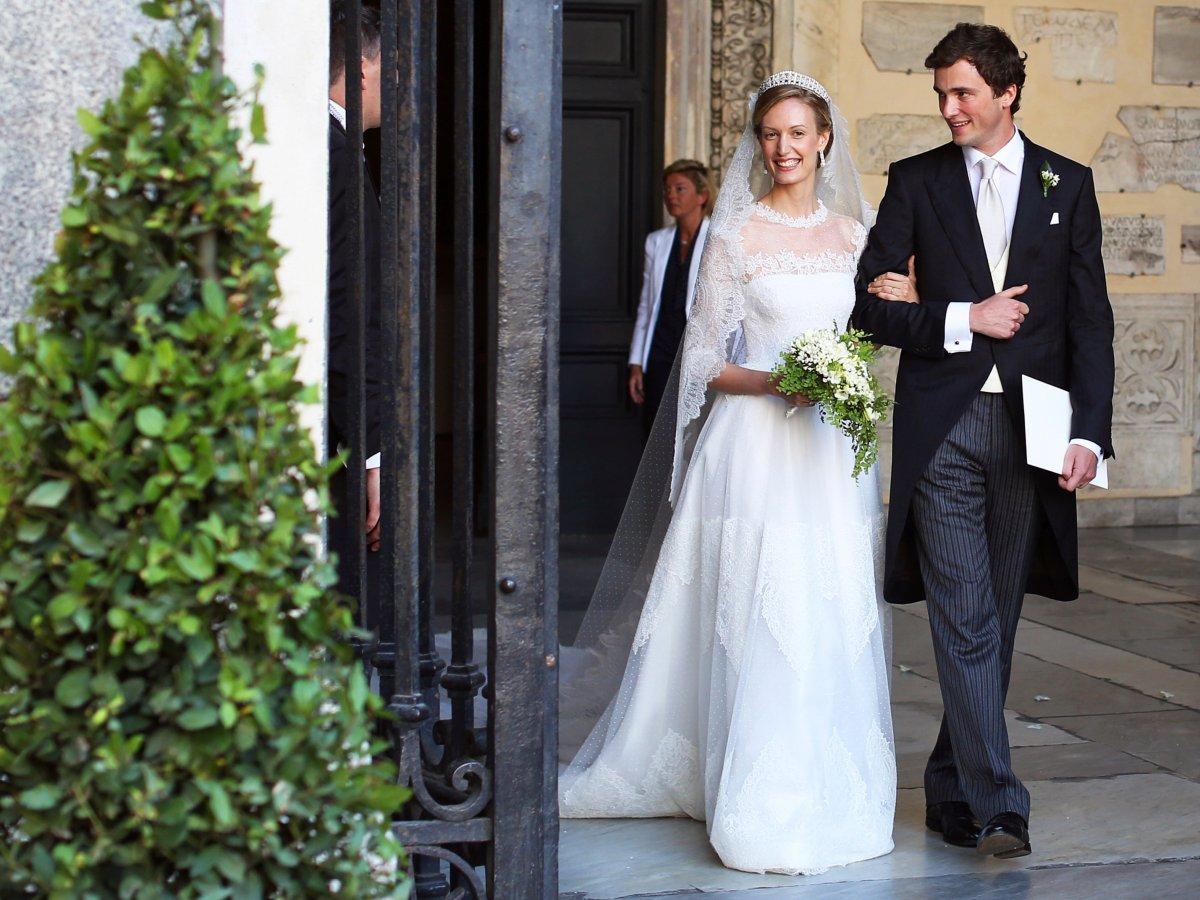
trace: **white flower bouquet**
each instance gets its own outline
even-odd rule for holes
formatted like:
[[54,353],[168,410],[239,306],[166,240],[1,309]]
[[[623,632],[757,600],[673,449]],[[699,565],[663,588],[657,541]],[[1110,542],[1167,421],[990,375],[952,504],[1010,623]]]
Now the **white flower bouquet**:
[[[852,329],[840,332],[835,328],[808,331],[798,337],[781,355],[781,362],[772,371],[779,391],[787,395],[800,394],[818,404],[822,420],[833,424],[852,440],[855,458],[852,475],[856,479],[873,465],[878,455],[877,425],[888,412],[892,401],[883,390],[869,367],[878,355],[866,332]],[[788,412],[789,417],[797,408],[791,407]]]

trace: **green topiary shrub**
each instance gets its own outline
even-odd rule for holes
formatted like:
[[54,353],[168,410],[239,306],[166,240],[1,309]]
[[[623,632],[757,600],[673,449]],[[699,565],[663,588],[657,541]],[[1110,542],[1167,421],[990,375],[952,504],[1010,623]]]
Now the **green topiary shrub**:
[[[91,143],[74,157],[74,185],[53,261],[37,280],[32,319],[16,327],[13,350],[0,353],[11,389],[0,406],[0,895],[118,897],[397,896],[403,878],[378,862],[397,856],[385,822],[404,794],[371,758],[377,703],[343,641],[353,631],[350,611],[329,592],[333,574],[316,549],[327,475],[296,415],[306,391],[296,379],[296,332],[276,325],[278,247],[267,234],[270,215],[240,157],[232,114],[242,101],[216,64],[208,7],[200,0],[143,4],[149,15],[174,21],[179,40],[167,51],[147,49],[99,115],[78,114]],[[261,138],[262,114],[255,104],[251,129]]]

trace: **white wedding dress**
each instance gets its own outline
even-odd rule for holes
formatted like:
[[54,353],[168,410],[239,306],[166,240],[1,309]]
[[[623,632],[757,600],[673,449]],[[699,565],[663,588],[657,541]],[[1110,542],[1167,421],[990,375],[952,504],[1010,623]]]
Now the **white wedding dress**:
[[[585,745],[559,779],[562,817],[689,817],[706,822],[712,846],[726,866],[749,871],[809,874],[890,852],[897,777],[889,708],[887,613],[881,598],[882,513],[875,470],[853,481],[851,443],[811,407],[786,416],[787,403],[774,397],[718,395],[699,433],[650,582],[619,691]],[[748,369],[771,370],[785,347],[806,330],[845,326],[854,302],[854,272],[867,232],[860,222],[819,208],[808,220],[791,219],[756,203],[735,236],[710,247],[704,263],[709,278],[735,278],[745,308],[739,311]]]

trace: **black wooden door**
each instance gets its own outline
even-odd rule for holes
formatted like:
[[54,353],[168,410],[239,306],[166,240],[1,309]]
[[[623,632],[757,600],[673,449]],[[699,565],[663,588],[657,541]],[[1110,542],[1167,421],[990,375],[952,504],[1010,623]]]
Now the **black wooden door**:
[[641,285],[644,237],[657,223],[660,207],[657,164],[661,132],[658,20],[658,0],[567,0],[563,11],[563,137],[560,390],[561,405],[560,510],[562,532],[570,534],[608,534],[616,527],[641,451],[640,411],[628,400],[626,389],[628,348]]

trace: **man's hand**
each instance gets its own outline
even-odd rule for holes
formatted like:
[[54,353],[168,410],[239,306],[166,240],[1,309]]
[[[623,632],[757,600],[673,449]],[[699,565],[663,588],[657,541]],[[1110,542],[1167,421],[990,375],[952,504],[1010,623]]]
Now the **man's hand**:
[[1026,292],[1028,288],[1027,284],[1006,289],[980,302],[971,305],[969,321],[972,332],[986,335],[993,338],[1007,340],[1016,334],[1029,312],[1029,306],[1015,298]]
[[380,536],[381,503],[380,480],[380,467],[366,469],[366,520],[364,529],[367,536],[367,543],[369,551],[378,551],[381,545]]
[[641,365],[630,365],[629,369],[628,390],[633,403],[640,405],[644,404],[645,396],[644,391],[643,370]]
[[1059,486],[1066,491],[1073,492],[1079,488],[1091,483],[1096,476],[1098,461],[1094,452],[1089,448],[1072,443],[1068,448],[1063,465],[1062,474],[1058,480]]

